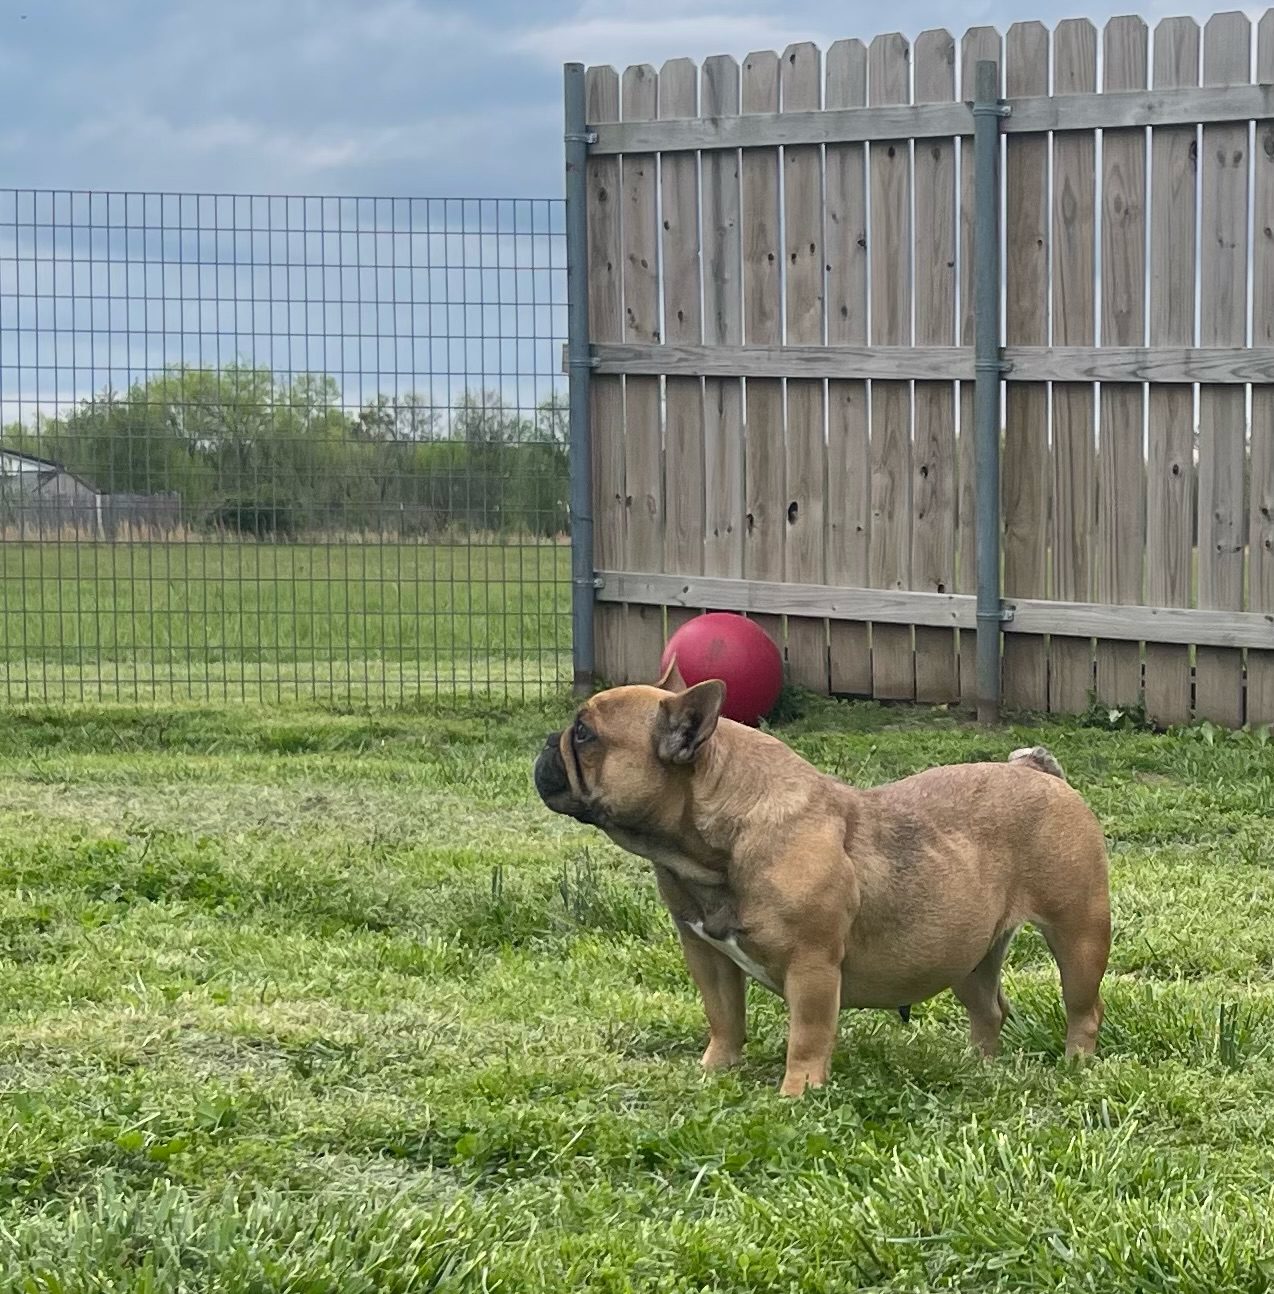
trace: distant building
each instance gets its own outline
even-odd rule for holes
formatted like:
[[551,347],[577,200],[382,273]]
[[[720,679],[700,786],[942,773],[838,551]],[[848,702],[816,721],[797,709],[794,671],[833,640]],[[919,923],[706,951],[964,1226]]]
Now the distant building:
[[60,464],[0,445],[0,537],[29,540],[68,538],[106,540],[146,537],[149,533],[170,534],[181,525],[181,498],[175,493],[155,495],[109,494],[95,488]]
[[14,538],[28,539],[55,538],[69,530],[77,537],[105,538],[101,509],[101,493],[59,464],[22,452],[0,446],[0,522],[6,531],[16,531]]

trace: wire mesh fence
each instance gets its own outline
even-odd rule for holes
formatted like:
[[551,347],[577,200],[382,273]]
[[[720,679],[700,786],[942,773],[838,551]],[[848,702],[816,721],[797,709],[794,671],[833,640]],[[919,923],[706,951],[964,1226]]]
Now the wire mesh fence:
[[566,391],[559,358],[566,331],[564,213],[561,200],[388,199],[0,190],[0,677],[6,699],[326,699],[385,703],[466,695],[534,696],[570,679],[570,600]]

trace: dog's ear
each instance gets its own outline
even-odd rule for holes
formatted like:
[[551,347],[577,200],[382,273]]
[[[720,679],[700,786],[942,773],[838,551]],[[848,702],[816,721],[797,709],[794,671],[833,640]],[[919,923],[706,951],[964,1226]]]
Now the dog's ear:
[[667,763],[684,764],[691,763],[716,729],[726,695],[726,687],[722,681],[713,679],[702,682],[682,692],[671,695],[661,701],[655,732],[656,749],[660,759]]
[[677,663],[675,653],[674,653],[659,679],[653,685],[654,687],[663,690],[673,690],[670,686],[670,681],[676,672]]

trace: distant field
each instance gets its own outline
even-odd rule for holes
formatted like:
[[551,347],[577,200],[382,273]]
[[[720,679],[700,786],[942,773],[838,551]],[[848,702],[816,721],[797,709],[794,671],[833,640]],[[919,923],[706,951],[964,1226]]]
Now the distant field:
[[569,548],[545,544],[494,545],[173,543],[167,544],[21,543],[0,543],[0,697],[8,699],[232,699],[316,697],[382,700],[475,693],[538,696],[569,679]]

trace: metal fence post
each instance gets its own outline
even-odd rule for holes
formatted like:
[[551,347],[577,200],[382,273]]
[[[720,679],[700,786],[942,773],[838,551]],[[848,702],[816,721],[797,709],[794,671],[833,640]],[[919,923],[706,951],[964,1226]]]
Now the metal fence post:
[[1000,392],[1003,370],[1000,342],[1000,179],[999,175],[1000,119],[1008,113],[999,96],[999,67],[994,61],[979,61],[976,66],[975,95],[972,110],[974,121],[974,303],[976,579],[976,652],[977,712],[979,723],[995,723],[999,720],[1001,693],[1001,632],[1003,617],[1001,570],[1000,467]]
[[569,389],[569,496],[571,557],[573,686],[576,696],[587,695],[593,687],[595,670],[594,637],[595,584],[591,468],[589,311],[587,264],[587,159],[589,138],[587,133],[584,65],[570,62],[564,68],[565,222],[567,274],[568,331],[567,358]]

